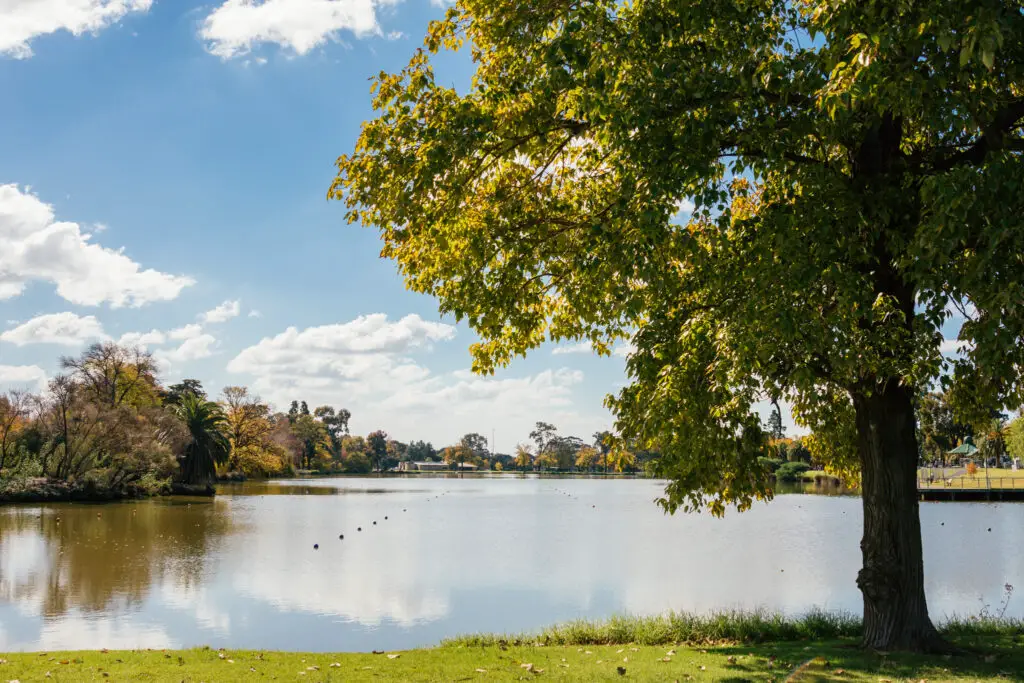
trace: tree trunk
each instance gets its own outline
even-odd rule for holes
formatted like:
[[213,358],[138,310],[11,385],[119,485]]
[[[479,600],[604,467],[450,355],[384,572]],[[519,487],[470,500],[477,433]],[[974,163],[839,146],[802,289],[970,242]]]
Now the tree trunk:
[[880,386],[873,392],[854,395],[859,450],[862,463],[863,536],[861,544],[863,565],[856,581],[863,595],[864,613],[864,647],[886,650],[934,651],[947,649],[929,618],[924,589],[924,571],[916,473],[918,459],[912,391],[894,380]]

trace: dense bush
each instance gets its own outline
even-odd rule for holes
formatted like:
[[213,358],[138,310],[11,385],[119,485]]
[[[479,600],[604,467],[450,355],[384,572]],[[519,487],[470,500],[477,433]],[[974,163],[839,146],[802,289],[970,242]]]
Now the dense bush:
[[784,463],[782,459],[774,458],[760,457],[758,460],[759,464],[771,473],[775,473]]
[[793,461],[784,464],[777,469],[775,474],[778,481],[787,482],[794,482],[799,481],[805,472],[810,469],[809,465],[803,462]]
[[366,474],[372,471],[372,467],[371,462],[367,456],[361,453],[354,453],[348,455],[343,462],[343,471],[348,474]]

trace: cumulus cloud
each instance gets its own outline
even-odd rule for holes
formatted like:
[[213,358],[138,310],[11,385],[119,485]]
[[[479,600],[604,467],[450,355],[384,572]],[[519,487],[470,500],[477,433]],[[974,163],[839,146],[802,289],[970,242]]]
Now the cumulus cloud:
[[151,302],[175,299],[184,287],[194,284],[192,278],[167,274],[151,269],[144,269],[120,250],[109,249],[91,241],[91,235],[84,233],[77,223],[56,220],[53,208],[34,195],[12,184],[0,185],[0,299],[10,298],[21,294],[29,282],[40,281],[56,284],[57,295],[74,304],[95,306],[107,302],[113,307],[140,306]]
[[32,56],[31,41],[40,36],[62,31],[66,31],[76,36],[86,33],[95,33],[115,23],[127,14],[134,12],[142,13],[148,11],[152,5],[152,0],[7,0],[0,3],[0,54],[6,54],[18,59]]
[[213,354],[213,349],[217,342],[211,334],[201,334],[186,339],[176,348],[168,350],[159,350],[154,354],[157,359],[166,363],[174,365],[189,361],[208,357]]
[[238,316],[240,313],[240,301],[236,300],[232,301],[226,301],[213,309],[203,314],[202,319],[203,323],[221,323]]
[[583,380],[582,372],[565,369],[550,369],[525,377],[481,377],[465,371],[436,373],[415,357],[430,352],[437,343],[454,339],[455,327],[443,323],[426,321],[413,314],[392,322],[383,314],[373,314],[344,323],[299,329],[292,327],[243,350],[226,366],[229,372],[251,375],[252,389],[276,405],[283,406],[296,399],[307,400],[311,405],[324,404],[358,406],[352,427],[357,430],[388,425],[397,437],[404,433],[407,438],[451,439],[470,429],[484,429],[476,423],[500,415],[502,427],[528,433],[528,426],[538,419],[551,419],[557,414],[571,420],[579,417],[573,412],[572,388]]
[[20,387],[31,387],[37,389],[41,389],[45,387],[47,380],[46,372],[40,367],[36,365],[18,366],[4,365],[0,365],[0,385]]
[[206,17],[198,35],[206,42],[208,51],[224,59],[246,54],[259,44],[272,43],[301,55],[328,41],[336,41],[341,31],[347,31],[359,37],[381,33],[377,18],[378,7],[394,4],[396,0],[227,0]]
[[186,324],[188,325],[173,329],[167,333],[168,338],[175,340],[185,340],[195,338],[202,334],[202,327],[198,324]]
[[261,318],[263,314],[262,313],[261,311],[253,309],[248,313],[248,317],[253,318]]
[[105,337],[102,325],[94,316],[82,316],[69,312],[63,312],[38,316],[14,328],[0,334],[0,340],[22,346],[33,344],[56,344],[70,346],[78,346],[90,339],[99,339]]
[[136,346],[144,348],[151,345],[156,345],[163,344],[166,340],[166,335],[158,330],[154,329],[147,332],[131,332],[123,334],[118,340],[118,344],[125,346]]

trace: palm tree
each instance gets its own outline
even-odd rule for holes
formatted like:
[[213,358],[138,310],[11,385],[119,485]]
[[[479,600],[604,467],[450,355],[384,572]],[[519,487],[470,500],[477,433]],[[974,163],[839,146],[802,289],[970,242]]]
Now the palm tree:
[[227,435],[228,421],[221,407],[216,403],[204,399],[190,392],[186,392],[172,408],[184,424],[189,434],[189,438],[180,461],[180,478],[184,484],[208,484],[214,479],[217,465],[227,462],[230,452],[230,442]]

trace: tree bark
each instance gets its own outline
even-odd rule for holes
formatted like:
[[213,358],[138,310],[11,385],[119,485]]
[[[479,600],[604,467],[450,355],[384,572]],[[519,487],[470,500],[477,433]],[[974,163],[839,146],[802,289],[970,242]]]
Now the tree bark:
[[874,391],[854,394],[859,450],[862,463],[863,538],[861,543],[863,563],[856,582],[863,594],[864,615],[864,647],[884,650],[943,651],[948,649],[929,618],[924,589],[924,570],[916,474],[918,457],[912,391],[894,379],[877,386]]

